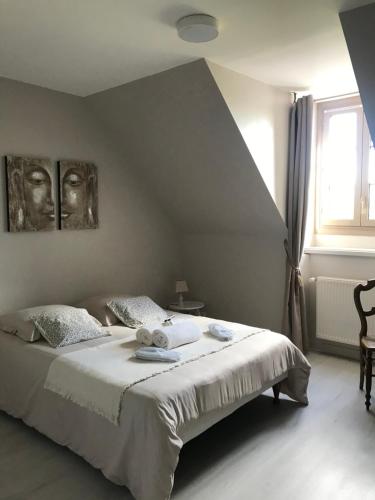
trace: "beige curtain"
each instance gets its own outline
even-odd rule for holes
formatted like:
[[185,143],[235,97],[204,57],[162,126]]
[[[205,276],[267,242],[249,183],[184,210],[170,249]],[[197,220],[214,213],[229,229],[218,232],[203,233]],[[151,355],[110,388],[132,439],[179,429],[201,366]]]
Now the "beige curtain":
[[287,217],[288,239],[284,242],[287,255],[287,281],[286,285],[287,295],[285,317],[287,321],[287,330],[292,341],[303,351],[308,350],[308,342],[305,307],[304,289],[299,265],[303,252],[305,233],[311,160],[312,115],[313,109],[313,101],[312,96],[306,96],[297,100],[291,111],[289,137],[288,178],[287,203]]

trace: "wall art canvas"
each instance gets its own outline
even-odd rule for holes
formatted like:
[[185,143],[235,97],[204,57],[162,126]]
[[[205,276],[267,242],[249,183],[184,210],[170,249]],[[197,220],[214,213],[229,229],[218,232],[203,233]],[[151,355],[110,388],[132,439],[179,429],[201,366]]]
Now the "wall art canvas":
[[65,160],[59,162],[59,175],[60,215],[60,229],[96,229],[98,226],[98,187],[97,168],[93,163],[78,161]]
[[53,173],[51,161],[45,158],[37,158],[25,156],[9,155],[6,159],[7,189],[8,213],[8,227],[10,232],[37,231],[46,231],[55,229],[55,209],[53,191]]

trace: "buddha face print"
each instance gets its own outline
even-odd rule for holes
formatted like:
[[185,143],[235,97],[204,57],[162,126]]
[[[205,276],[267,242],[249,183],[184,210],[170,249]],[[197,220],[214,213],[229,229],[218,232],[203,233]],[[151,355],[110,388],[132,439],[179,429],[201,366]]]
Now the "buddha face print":
[[11,232],[34,231],[46,231],[55,229],[55,209],[53,193],[52,170],[52,166],[50,160],[42,158],[36,158],[21,156],[6,156],[8,199],[8,215],[9,229]]
[[59,161],[59,168],[60,196],[60,229],[94,229],[98,227],[98,218],[97,169],[94,164],[80,161]]

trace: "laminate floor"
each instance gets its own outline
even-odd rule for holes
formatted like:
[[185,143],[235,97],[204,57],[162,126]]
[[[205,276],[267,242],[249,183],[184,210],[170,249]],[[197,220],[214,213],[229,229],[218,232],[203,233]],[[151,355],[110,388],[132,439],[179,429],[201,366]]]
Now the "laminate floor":
[[[313,368],[309,390],[310,405],[304,408],[284,398],[279,406],[272,405],[271,393],[259,397],[185,446],[180,457],[172,500],[375,500],[375,413],[365,411],[363,394],[358,389],[358,364],[354,362],[312,353],[309,358]],[[0,500],[132,500],[127,488],[115,486],[84,461],[65,448],[57,445],[22,423],[0,412]]]

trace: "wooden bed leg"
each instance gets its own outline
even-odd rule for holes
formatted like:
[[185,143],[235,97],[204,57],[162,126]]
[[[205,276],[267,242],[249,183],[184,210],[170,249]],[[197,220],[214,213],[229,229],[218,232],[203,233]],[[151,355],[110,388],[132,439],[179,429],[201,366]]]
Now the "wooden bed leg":
[[278,383],[273,386],[274,401],[273,399],[274,404],[279,404],[280,400],[279,398],[280,390],[280,383]]

